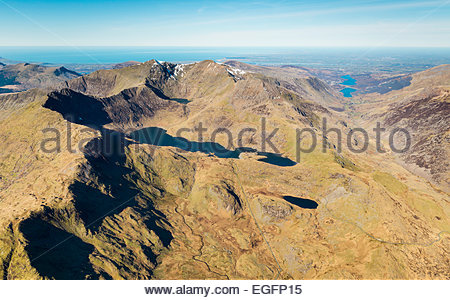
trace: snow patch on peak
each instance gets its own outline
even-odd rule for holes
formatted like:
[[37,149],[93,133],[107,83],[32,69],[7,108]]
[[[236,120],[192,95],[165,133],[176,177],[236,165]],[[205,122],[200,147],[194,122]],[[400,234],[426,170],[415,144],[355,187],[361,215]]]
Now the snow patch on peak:
[[231,67],[230,66],[227,70],[230,74],[235,75],[242,75],[246,73],[246,72],[240,69],[235,68]]
[[182,78],[184,74],[184,64],[177,64],[174,70],[174,72],[173,76],[177,77],[179,74]]

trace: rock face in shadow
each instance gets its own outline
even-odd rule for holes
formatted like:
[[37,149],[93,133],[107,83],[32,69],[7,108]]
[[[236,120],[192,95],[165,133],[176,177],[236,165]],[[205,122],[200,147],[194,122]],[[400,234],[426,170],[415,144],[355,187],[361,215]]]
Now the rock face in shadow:
[[161,98],[149,87],[137,87],[125,90],[116,95],[110,97],[102,98],[83,94],[67,88],[62,90],[53,92],[48,95],[48,100],[44,103],[43,107],[56,111],[62,114],[66,120],[79,124],[97,128],[112,122],[116,124],[139,124],[141,119],[153,117],[156,111],[163,109],[175,110],[179,109],[181,111],[182,104],[168,99]]
[[158,92],[158,90],[149,86],[142,87],[136,87],[124,90],[118,94],[110,97],[101,99],[112,121],[118,124],[138,123],[143,118],[148,118],[153,117],[158,110],[166,109],[169,110],[175,110],[180,109],[181,105],[179,103],[172,101],[163,94]]
[[94,272],[89,260],[89,256],[94,250],[94,246],[84,242],[78,237],[52,225],[36,216],[26,220],[20,224],[20,229],[28,243],[25,249],[28,253],[32,264],[39,272],[42,276],[53,279],[67,280],[80,279],[94,279],[99,278]]
[[[125,157],[123,140],[120,134],[109,131],[103,131],[102,138],[92,140],[86,146],[86,157],[88,161],[81,176],[69,187],[74,196],[74,205],[84,223],[92,230],[96,230],[105,218],[119,213],[125,208],[137,205],[135,198],[139,192],[126,178],[133,171],[125,166]],[[100,190],[99,186],[109,187],[107,191]],[[91,181],[95,179],[95,183]]]
[[110,116],[106,113],[103,103],[97,99],[68,89],[64,89],[59,92],[53,92],[48,95],[48,99],[43,106],[44,107],[62,114],[65,119],[71,122],[83,125],[99,127],[111,122]]
[[[154,201],[166,194],[163,186],[140,175],[127,160],[126,150],[127,144],[120,133],[105,129],[101,129],[102,136],[91,140],[85,147],[84,151],[87,162],[83,164],[77,177],[69,187],[73,199],[64,207],[57,209],[47,208],[22,222],[19,229],[27,241],[25,248],[29,255],[31,266],[35,268],[40,275],[46,278],[61,279],[131,278],[140,279],[150,279],[157,262],[157,258],[161,251],[169,246],[173,238],[169,224],[164,214],[154,207]],[[134,247],[127,246],[128,241],[133,241]],[[138,186],[144,184],[145,188]]]

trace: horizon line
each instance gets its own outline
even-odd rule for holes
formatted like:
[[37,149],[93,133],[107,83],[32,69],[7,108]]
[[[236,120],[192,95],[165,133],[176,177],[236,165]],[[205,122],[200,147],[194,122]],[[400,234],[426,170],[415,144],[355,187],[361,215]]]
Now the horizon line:
[[338,46],[340,45],[332,46],[316,46],[312,45],[308,46],[266,46],[262,45],[254,46],[243,45],[229,46],[222,46],[218,45],[216,46],[176,45],[129,45],[125,46],[119,45],[60,45],[0,45],[0,48],[15,47],[59,47],[70,48],[89,47],[122,48],[142,47],[155,48],[275,48],[273,49],[282,48],[344,48],[342,49],[349,48],[450,48],[450,46]]

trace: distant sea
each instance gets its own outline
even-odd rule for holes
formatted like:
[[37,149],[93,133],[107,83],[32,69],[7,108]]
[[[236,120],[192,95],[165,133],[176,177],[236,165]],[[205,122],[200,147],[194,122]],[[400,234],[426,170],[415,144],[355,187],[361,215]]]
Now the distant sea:
[[113,64],[128,61],[138,61],[142,62],[153,59],[181,63],[187,63],[209,59],[219,62],[230,60],[237,60],[251,64],[266,65],[292,65],[323,69],[339,70],[343,72],[355,73],[379,71],[396,73],[420,71],[437,65],[450,63],[450,48],[279,48],[275,47],[257,48],[230,48],[225,47],[219,48],[179,47],[0,47],[0,57],[12,61],[61,65],[78,64]]

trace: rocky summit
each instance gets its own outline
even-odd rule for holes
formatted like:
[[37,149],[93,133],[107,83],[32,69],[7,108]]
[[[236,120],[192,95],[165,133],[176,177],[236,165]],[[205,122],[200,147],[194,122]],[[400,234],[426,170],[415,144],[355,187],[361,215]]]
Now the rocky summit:
[[[307,69],[290,67],[257,67],[235,62],[220,64],[213,61],[179,64],[151,60],[144,63],[131,62],[110,70],[101,70],[82,76],[64,69],[42,70],[33,65],[0,66],[2,85],[26,85],[26,91],[18,93],[16,88],[0,98],[0,277],[4,279],[450,279],[449,257],[449,135],[450,67],[446,65],[410,75],[407,83],[396,88],[345,98],[326,79]],[[31,72],[42,74],[39,80],[53,83],[40,85],[23,79]],[[391,134],[397,128],[403,128],[410,136],[404,139],[405,133]],[[384,130],[377,139],[375,129],[378,123]]]

